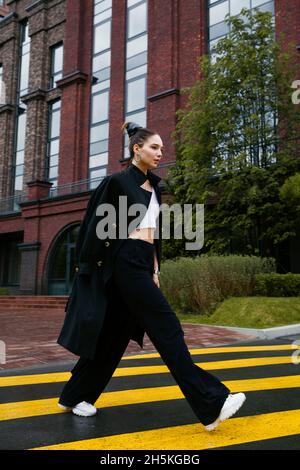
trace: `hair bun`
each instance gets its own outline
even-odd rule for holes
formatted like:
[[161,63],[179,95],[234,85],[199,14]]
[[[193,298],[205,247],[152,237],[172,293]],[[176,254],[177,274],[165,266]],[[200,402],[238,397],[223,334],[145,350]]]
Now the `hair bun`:
[[126,127],[127,132],[130,138],[131,137],[138,131],[138,130],[143,128],[142,126],[138,125],[139,124],[133,122],[129,122],[127,126]]

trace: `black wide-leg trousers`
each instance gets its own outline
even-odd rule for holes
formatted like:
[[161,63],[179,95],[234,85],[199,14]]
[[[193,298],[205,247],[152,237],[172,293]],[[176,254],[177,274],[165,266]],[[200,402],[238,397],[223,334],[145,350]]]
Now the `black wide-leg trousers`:
[[[184,339],[184,334],[180,322],[160,289],[155,284],[153,280],[154,251],[155,245],[142,240],[128,238],[121,246],[115,260],[112,281],[112,288],[104,323],[99,336],[96,353],[93,360],[81,357],[71,372],[72,376],[63,389],[59,402],[64,405],[72,407],[82,401],[94,404],[107,385],[119,363],[126,349],[137,322],[142,326],[175,380],[196,415],[204,425],[209,424],[217,418],[227,397],[230,392],[227,387],[211,374],[198,367],[193,361]],[[119,296],[129,309],[125,313],[118,308]]]

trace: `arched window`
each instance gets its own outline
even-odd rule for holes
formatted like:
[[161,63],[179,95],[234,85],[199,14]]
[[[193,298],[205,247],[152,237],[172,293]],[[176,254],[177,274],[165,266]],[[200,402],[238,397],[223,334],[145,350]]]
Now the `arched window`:
[[75,273],[75,266],[76,262],[75,255],[75,247],[80,224],[67,229],[60,235],[53,248],[50,256],[48,276],[48,295],[69,295]]

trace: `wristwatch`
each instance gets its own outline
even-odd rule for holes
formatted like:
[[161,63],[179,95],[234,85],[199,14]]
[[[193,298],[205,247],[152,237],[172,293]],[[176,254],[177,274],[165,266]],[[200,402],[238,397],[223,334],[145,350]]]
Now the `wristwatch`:
[[155,269],[153,273],[154,274],[160,275],[160,273],[159,269]]

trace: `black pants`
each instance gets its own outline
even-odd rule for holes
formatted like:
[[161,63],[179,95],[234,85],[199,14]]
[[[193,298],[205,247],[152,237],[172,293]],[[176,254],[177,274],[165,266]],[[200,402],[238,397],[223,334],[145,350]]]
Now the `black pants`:
[[[112,292],[103,326],[99,337],[96,355],[93,360],[81,357],[73,369],[71,378],[64,387],[59,402],[67,406],[74,406],[83,400],[93,404],[104,390],[118,365],[129,343],[133,329],[137,321],[142,326],[168,368],[197,417],[205,425],[215,421],[229,393],[229,389],[215,377],[194,364],[184,340],[184,333],[177,317],[161,291],[153,282],[154,244],[141,240],[127,239],[120,248],[115,261],[112,279]],[[126,314],[118,308],[118,301],[119,295],[128,307]]]

